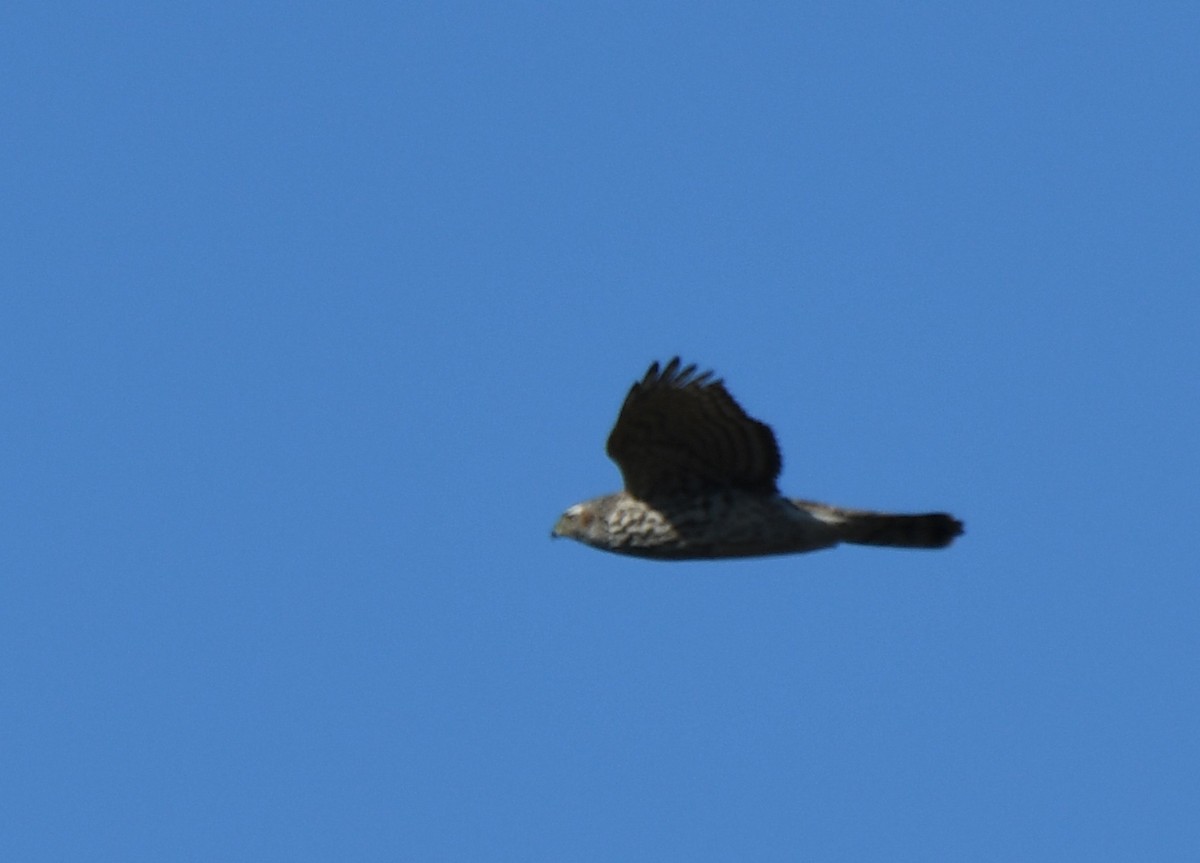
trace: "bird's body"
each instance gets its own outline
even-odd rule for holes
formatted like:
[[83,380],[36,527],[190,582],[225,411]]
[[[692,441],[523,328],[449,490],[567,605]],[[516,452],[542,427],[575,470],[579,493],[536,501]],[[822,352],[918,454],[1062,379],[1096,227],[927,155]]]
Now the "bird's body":
[[838,540],[835,527],[779,496],[770,497],[732,489],[721,493],[677,497],[649,503],[622,492],[599,498],[571,508],[563,517],[574,531],[560,529],[560,533],[609,551],[634,556],[669,560],[673,559],[743,557],[807,551],[833,546]]
[[780,496],[775,484],[782,463],[771,428],[747,416],[711,372],[697,375],[694,366],[682,368],[677,357],[660,370],[657,362],[631,390],[608,441],[608,452],[621,468],[626,489],[571,506],[557,522],[552,535],[568,537],[613,553],[665,560],[731,558],[796,553],[831,547],[843,542],[913,548],[943,548],[962,532],[961,522],[943,513],[900,515],[843,508]]

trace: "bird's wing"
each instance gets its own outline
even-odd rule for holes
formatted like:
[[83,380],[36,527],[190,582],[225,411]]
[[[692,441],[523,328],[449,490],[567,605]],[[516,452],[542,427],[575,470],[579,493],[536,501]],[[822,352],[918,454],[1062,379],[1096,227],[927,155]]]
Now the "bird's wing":
[[635,497],[647,499],[706,490],[730,488],[773,494],[781,467],[781,456],[773,433],[767,425],[748,416],[711,372],[697,374],[695,364],[683,368],[677,356],[661,369],[656,361],[640,382],[633,384],[607,442],[607,452],[622,471],[626,490]]

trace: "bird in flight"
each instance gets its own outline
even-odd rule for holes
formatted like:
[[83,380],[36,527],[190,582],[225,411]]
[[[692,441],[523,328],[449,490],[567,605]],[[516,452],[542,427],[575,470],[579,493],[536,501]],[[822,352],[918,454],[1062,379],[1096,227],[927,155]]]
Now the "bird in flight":
[[552,537],[568,537],[605,551],[647,558],[673,560],[749,557],[814,551],[842,543],[909,548],[943,549],[964,531],[962,523],[946,513],[894,514],[846,508],[781,496],[776,485],[782,464],[778,444],[770,427],[746,414],[711,371],[698,373],[696,365],[683,366],[678,356],[662,367],[656,362],[631,388],[607,441],[607,454],[619,465],[625,489],[569,507],[553,528]]

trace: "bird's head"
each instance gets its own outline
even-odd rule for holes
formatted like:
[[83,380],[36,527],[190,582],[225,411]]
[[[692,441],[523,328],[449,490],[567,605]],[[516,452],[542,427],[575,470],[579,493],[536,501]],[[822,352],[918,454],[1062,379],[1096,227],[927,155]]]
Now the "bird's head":
[[551,538],[564,537],[576,540],[592,546],[607,547],[609,544],[607,516],[617,495],[609,495],[573,505],[560,516],[552,531]]
[[565,537],[587,542],[586,537],[588,530],[596,520],[596,513],[589,503],[580,503],[569,507],[559,518],[552,531],[552,538]]

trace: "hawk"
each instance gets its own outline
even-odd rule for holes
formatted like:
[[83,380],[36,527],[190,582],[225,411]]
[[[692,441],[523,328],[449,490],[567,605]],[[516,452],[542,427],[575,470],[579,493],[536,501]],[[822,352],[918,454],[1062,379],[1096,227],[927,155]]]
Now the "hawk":
[[964,531],[962,523],[946,513],[892,514],[845,508],[781,496],[776,484],[783,462],[771,427],[747,415],[711,371],[698,373],[696,365],[683,366],[678,356],[661,368],[656,361],[630,391],[607,441],[607,454],[619,465],[625,490],[576,504],[565,511],[553,529],[552,537],[567,537],[606,551],[652,559],[675,560],[747,557],[804,552],[832,547],[840,543],[911,548],[943,548]]

